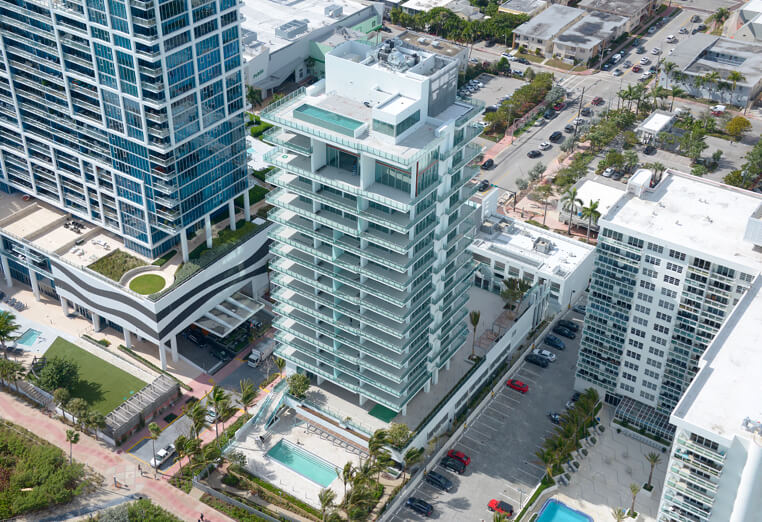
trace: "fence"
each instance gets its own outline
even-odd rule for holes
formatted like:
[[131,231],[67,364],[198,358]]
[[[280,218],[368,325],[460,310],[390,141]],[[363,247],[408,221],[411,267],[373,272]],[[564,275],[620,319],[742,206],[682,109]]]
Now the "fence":
[[246,511],[269,522],[279,522],[284,519],[290,521],[297,522],[289,518],[282,515],[280,520],[272,517],[250,506],[232,498],[204,484],[195,477],[192,479],[193,486],[221,501]]

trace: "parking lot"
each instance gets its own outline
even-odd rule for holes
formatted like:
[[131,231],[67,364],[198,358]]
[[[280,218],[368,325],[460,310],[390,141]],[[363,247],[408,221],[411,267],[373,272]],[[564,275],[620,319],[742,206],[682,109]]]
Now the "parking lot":
[[[484,87],[479,88],[479,90],[471,95],[471,97],[485,102],[487,106],[493,105],[497,105],[500,99],[506,96],[512,95],[515,90],[527,83],[519,78],[500,76],[496,76],[489,74],[482,74],[475,79],[482,82]],[[525,66],[517,66],[522,68]]]
[[[433,518],[445,521],[476,521],[492,519],[487,507],[491,498],[507,502],[518,512],[544,474],[544,468],[534,455],[554,427],[548,417],[549,412],[562,412],[573,391],[574,374],[580,338],[579,331],[575,340],[563,339],[567,349],[560,351],[543,344],[542,349],[547,349],[556,354],[557,360],[544,369],[524,362],[511,378],[520,380],[530,386],[526,395],[502,385],[472,424],[468,425],[452,448],[462,451],[472,459],[463,476],[437,466],[436,471],[448,477],[454,484],[450,492],[443,492],[423,481],[412,495],[434,505]],[[393,520],[423,520],[422,516],[402,506]],[[568,312],[565,317],[582,327],[582,316],[574,312]]]

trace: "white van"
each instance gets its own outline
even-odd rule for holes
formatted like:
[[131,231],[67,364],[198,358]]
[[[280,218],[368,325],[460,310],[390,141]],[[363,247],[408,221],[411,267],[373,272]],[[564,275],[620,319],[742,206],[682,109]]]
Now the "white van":
[[262,361],[262,354],[259,350],[253,349],[252,350],[247,360],[248,366],[253,367],[257,367]]

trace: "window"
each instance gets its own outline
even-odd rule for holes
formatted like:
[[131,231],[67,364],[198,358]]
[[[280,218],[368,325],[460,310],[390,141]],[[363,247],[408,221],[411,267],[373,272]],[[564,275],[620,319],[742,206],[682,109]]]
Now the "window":
[[642,338],[645,338],[645,332],[635,328],[631,328],[630,331],[632,334]]
[[651,269],[645,268],[642,269],[642,274],[648,277],[652,277],[654,278],[658,276],[657,272]]
[[676,278],[666,275],[665,275],[663,279],[665,283],[666,282],[674,285],[678,285],[680,284],[680,280]]
[[634,323],[641,326],[646,327],[648,326],[648,321],[642,318],[637,316],[633,316],[633,323]]
[[635,307],[635,311],[642,313],[645,315],[650,315],[650,309],[642,305],[636,303]]
[[654,330],[660,333],[662,333],[668,335],[669,333],[669,328],[657,323],[658,324],[654,324]]
[[646,363],[648,365],[658,369],[661,369],[662,365],[662,363],[653,359],[649,358],[647,358]]
[[656,287],[653,283],[643,280],[642,279],[639,284],[643,288],[652,291],[654,291]]
[[623,378],[632,382],[636,382],[637,378],[633,375],[623,371],[622,374],[622,376]]
[[[631,350],[627,350],[626,352],[627,356],[634,359],[639,361],[641,358],[641,354],[638,353]],[[637,366],[635,369],[637,370]]]
[[705,447],[715,451],[719,450],[719,444],[706,438],[692,433],[689,438],[694,442]]
[[409,193],[411,189],[410,185],[411,179],[410,172],[390,166],[376,160],[375,169],[375,178],[376,182],[395,188],[404,192]]
[[649,347],[649,353],[653,355],[655,355],[659,357],[664,357],[664,351],[653,347]]
[[329,145],[326,148],[326,165],[341,169],[350,173],[353,175],[358,175],[358,156],[354,154]]
[[660,299],[658,303],[658,306],[666,309],[670,311],[672,311],[675,309],[675,305],[666,301]]
[[749,283],[753,280],[753,276],[749,274],[744,273],[740,273],[739,275],[740,279],[744,282],[749,282]]
[[667,297],[672,298],[676,298],[677,296],[677,292],[666,288],[662,288],[661,290],[661,294]]
[[643,349],[643,343],[635,340],[633,339],[628,339],[628,344],[638,349]]
[[653,401],[655,400],[655,396],[651,394],[644,391],[641,391],[640,394],[641,398],[643,398],[649,401]]
[[648,295],[641,292],[639,292],[637,296],[638,296],[638,299],[644,301],[648,303],[652,303],[653,301],[653,297]]
[[656,316],[657,319],[663,320],[666,322],[670,323],[672,318],[672,317],[664,313],[657,311]]
[[679,265],[674,264],[670,262],[667,262],[666,266],[668,270],[670,270],[674,271],[678,273],[682,273],[683,269],[683,267]]
[[620,383],[620,388],[630,393],[634,393],[635,390],[633,386],[628,385],[624,383]]
[[647,243],[647,249],[660,254],[663,253],[664,248],[662,246],[654,244],[655,243],[650,243]]
[[667,340],[663,338],[654,335],[651,336],[651,341],[657,344],[664,346],[666,346],[667,342]]
[[646,255],[644,259],[647,263],[657,266],[659,266],[661,261],[659,258],[656,258],[649,255]]
[[638,365],[635,364],[629,361],[624,361],[624,367],[637,372],[639,368]]
[[644,369],[644,374],[649,377],[653,379],[659,380],[660,376],[660,374],[652,370],[646,369]]
[[628,237],[628,242],[627,240],[628,245],[632,246],[639,249],[643,248],[644,242],[644,241],[635,237]]
[[642,385],[651,390],[657,390],[658,386],[656,384],[649,381],[643,379],[642,381]]
[[684,261],[686,256],[684,253],[674,250],[670,249],[669,252],[669,256],[675,259],[677,259],[681,261]]

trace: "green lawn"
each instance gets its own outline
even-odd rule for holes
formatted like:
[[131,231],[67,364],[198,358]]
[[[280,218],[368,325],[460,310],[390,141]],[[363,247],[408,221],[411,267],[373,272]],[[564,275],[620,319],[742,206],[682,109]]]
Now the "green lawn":
[[129,287],[132,291],[142,295],[149,295],[157,292],[164,288],[165,284],[164,278],[155,274],[144,274],[135,278],[130,282]]
[[44,355],[47,357],[58,356],[75,362],[79,367],[80,382],[72,391],[72,397],[79,397],[87,401],[93,411],[106,415],[118,406],[129,397],[141,389],[147,384],[139,379],[59,337],[51,345]]
[[87,267],[113,280],[118,282],[123,274],[132,269],[147,264],[134,256],[121,250],[115,250],[115,251],[103,257]]

